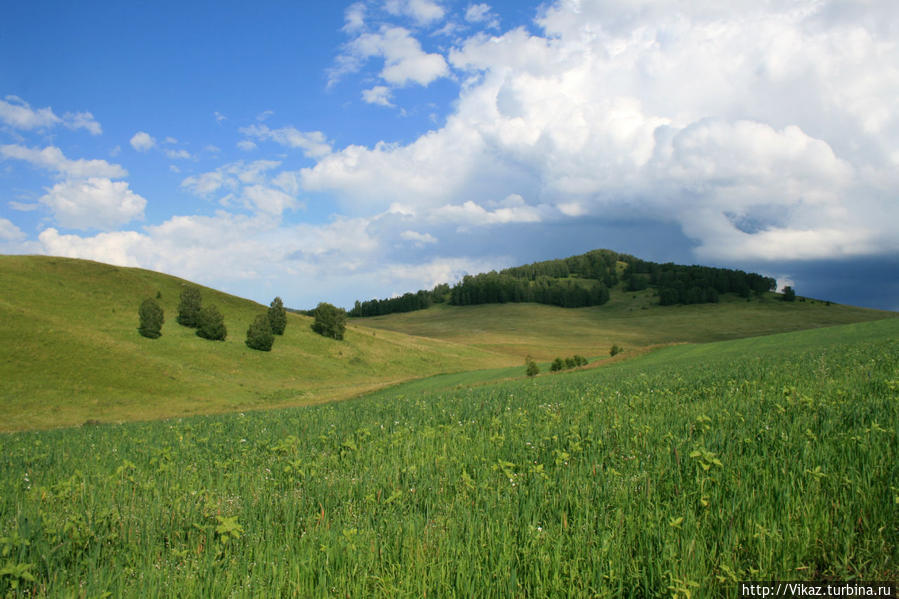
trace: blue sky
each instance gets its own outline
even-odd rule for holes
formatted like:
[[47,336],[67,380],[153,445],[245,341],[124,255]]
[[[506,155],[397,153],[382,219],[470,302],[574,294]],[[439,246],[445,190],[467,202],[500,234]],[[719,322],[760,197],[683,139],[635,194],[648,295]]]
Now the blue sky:
[[266,303],[277,294],[295,308],[381,297],[457,279],[464,274],[608,247],[652,260],[732,266],[762,272],[806,295],[899,310],[899,44],[899,5],[889,0],[855,3],[836,1],[685,3],[657,0],[572,0],[480,3],[445,0],[373,0],[360,2],[74,3],[52,2],[7,3],[0,21],[0,252],[74,256],[168,272]]

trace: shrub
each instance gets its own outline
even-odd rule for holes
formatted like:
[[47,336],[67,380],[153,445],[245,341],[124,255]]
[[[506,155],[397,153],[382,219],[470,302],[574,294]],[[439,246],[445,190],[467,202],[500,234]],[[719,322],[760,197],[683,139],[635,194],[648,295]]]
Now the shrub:
[[328,303],[323,302],[318,304],[313,313],[315,320],[311,326],[312,330],[321,335],[338,340],[343,340],[346,324],[346,312]]
[[553,361],[550,368],[551,372],[556,372],[561,371],[564,367],[564,362],[560,357],[556,357]]
[[198,318],[198,326],[197,335],[203,338],[211,340],[225,340],[227,332],[224,322],[223,316],[215,305],[201,308]]
[[577,366],[577,364],[574,358],[573,357],[569,357],[564,360],[566,370],[567,369],[571,369]]
[[613,344],[613,345],[610,350],[610,356],[614,357],[615,356],[623,351],[623,348],[617,345],[618,344]]
[[141,335],[148,338],[155,339],[161,336],[161,328],[164,322],[164,314],[163,310],[157,302],[151,298],[147,298],[141,304],[139,308],[139,316],[140,322],[138,330]]
[[274,341],[274,336],[270,322],[270,313],[257,316],[247,331],[246,345],[252,349],[263,351],[270,351]]
[[276,297],[271,303],[267,315],[270,324],[271,332],[276,335],[283,335],[287,322],[286,311],[280,297]]
[[586,358],[580,355],[576,354],[573,357],[576,366],[583,366],[588,364],[588,362]]
[[181,325],[193,328],[199,327],[199,320],[201,308],[201,297],[199,289],[193,286],[187,286],[182,290],[179,303],[177,321]]
[[796,294],[794,289],[790,286],[786,286],[783,290],[782,301],[792,302],[796,300]]
[[526,361],[526,375],[529,377],[533,377],[540,373],[539,367],[535,361],[529,357]]

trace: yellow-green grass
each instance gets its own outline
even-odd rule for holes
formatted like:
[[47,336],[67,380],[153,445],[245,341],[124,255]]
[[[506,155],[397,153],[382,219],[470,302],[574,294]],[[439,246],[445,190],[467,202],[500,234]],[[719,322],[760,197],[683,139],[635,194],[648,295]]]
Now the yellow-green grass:
[[[217,305],[224,315],[229,334],[225,342],[212,342],[197,337],[194,330],[178,325],[175,319],[181,290],[187,281],[148,270],[118,267],[89,261],[37,256],[0,256],[0,431],[79,425],[89,420],[106,421],[139,420],[318,403],[348,397],[411,378],[508,364],[508,357],[440,340],[422,338],[350,324],[343,342],[325,338],[310,330],[311,318],[289,313],[286,333],[277,338],[272,352],[253,351],[245,345],[246,330],[256,315],[266,312],[267,306],[202,287],[203,303]],[[166,313],[162,337],[152,340],[138,335],[138,306],[144,298],[157,296]]]
[[650,290],[631,294],[615,289],[609,303],[603,306],[572,309],[531,303],[513,304],[491,304],[459,307],[440,304],[421,311],[360,319],[354,322],[371,327],[467,345],[480,349],[507,354],[519,362],[528,354],[541,361],[578,353],[589,357],[607,355],[612,344],[623,346],[626,350],[643,349],[653,346],[686,342],[696,343],[725,340],[875,320],[899,316],[893,312],[826,303],[820,300],[782,302],[776,293],[749,300],[726,295],[720,303],[683,306],[658,306]]
[[355,400],[300,408],[0,435],[0,597],[670,597],[702,599],[738,596],[739,581],[896,580],[899,557],[899,319],[705,344],[681,344],[601,368],[454,390],[389,389]]

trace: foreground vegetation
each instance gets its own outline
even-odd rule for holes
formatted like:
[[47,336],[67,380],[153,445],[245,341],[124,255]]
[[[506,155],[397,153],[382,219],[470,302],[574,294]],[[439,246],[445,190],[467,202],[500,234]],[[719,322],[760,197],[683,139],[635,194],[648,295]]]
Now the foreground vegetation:
[[6,435],[0,438],[0,593],[13,596],[426,596],[693,596],[734,596],[736,580],[897,579],[899,543],[899,320],[891,320],[712,344],[670,347],[616,365],[453,391],[399,388],[349,402],[268,412]]

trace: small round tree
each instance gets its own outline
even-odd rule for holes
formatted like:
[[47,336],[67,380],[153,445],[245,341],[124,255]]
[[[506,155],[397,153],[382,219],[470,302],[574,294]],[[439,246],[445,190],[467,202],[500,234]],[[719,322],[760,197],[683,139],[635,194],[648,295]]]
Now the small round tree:
[[194,286],[187,286],[182,290],[179,303],[177,321],[181,325],[193,328],[199,327],[199,319],[201,308],[201,297],[199,289]]
[[790,286],[786,286],[783,290],[782,301],[792,302],[796,300],[796,294],[794,289]]
[[271,303],[267,314],[272,334],[283,335],[286,326],[287,320],[286,310],[280,297],[276,297]]
[[526,375],[529,377],[533,377],[539,374],[540,370],[537,364],[533,359],[529,359],[526,363]]
[[227,333],[223,316],[216,306],[212,305],[201,309],[199,313],[197,335],[203,338],[211,340],[225,340]]
[[564,362],[561,357],[556,357],[551,364],[550,368],[551,372],[556,372],[561,371],[564,367]]
[[339,340],[343,340],[346,324],[346,312],[328,303],[323,302],[318,304],[313,313],[315,320],[311,326],[314,331],[324,336]]
[[270,318],[268,314],[260,314],[253,322],[250,326],[247,331],[246,345],[252,349],[263,351],[270,351],[274,341],[274,335],[271,328],[270,322]]
[[148,338],[155,339],[161,336],[161,329],[164,322],[164,311],[156,301],[151,298],[147,298],[141,304],[139,308],[139,314],[140,324],[138,330],[141,335]]

